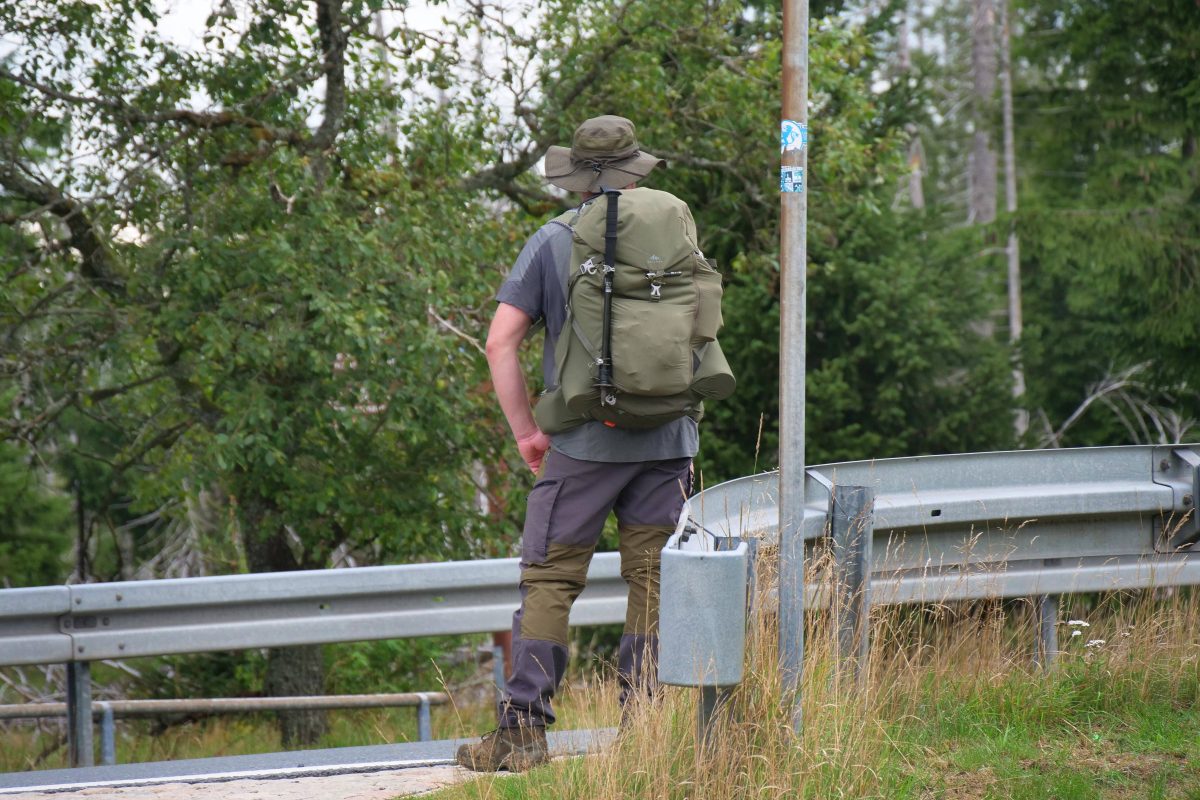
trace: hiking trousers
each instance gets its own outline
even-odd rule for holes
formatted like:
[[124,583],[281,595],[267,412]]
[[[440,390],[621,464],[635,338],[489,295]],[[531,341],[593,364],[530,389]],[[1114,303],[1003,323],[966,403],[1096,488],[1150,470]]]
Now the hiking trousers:
[[555,451],[547,451],[540,475],[529,496],[521,546],[521,607],[513,616],[513,666],[499,710],[500,727],[545,726],[555,721],[551,700],[566,670],[568,655],[568,616],[572,604],[585,587],[587,571],[609,512],[616,512],[622,576],[628,587],[628,608],[618,656],[618,674],[623,705],[635,691],[651,691],[656,682],[657,632],[661,549],[674,529],[691,486],[691,458],[638,462],[594,462],[575,459]]

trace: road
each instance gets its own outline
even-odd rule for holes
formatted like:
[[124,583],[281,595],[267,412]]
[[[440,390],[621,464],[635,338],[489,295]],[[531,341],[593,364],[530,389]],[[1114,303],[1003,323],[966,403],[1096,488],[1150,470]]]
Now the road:
[[[473,774],[452,764],[453,753],[464,740],[438,741],[149,763],[0,774],[0,800],[67,800],[71,798],[112,798],[118,800],[232,800],[236,798],[269,798],[273,800],[378,800],[424,793],[468,779]],[[548,738],[554,755],[576,755],[604,746],[615,734],[614,730],[552,732]]]

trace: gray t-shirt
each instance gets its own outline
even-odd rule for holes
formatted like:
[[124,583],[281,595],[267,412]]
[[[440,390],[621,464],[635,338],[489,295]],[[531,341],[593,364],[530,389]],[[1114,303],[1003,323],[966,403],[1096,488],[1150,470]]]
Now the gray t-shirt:
[[[531,237],[519,255],[508,277],[497,292],[496,300],[520,309],[536,322],[545,319],[546,332],[542,365],[545,386],[552,387],[556,383],[554,345],[564,325],[566,313],[565,285],[570,268],[572,237],[568,226],[556,220],[546,224]],[[631,430],[608,427],[596,421],[586,423],[569,431],[551,436],[552,448],[572,458],[591,461],[610,462],[646,461],[695,456],[698,449],[698,425],[691,417],[685,417],[649,430]]]

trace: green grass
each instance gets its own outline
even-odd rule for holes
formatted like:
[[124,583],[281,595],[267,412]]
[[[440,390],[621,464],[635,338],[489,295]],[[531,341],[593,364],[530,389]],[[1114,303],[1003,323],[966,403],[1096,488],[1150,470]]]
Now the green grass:
[[[885,611],[876,620],[869,678],[862,689],[836,681],[822,621],[810,618],[803,693],[805,734],[793,737],[775,671],[774,634],[769,625],[753,633],[746,680],[733,696],[731,715],[716,725],[713,748],[699,749],[694,731],[694,690],[668,688],[660,699],[642,709],[630,733],[604,752],[580,758],[565,758],[523,775],[479,776],[430,796],[437,800],[667,798],[674,800],[741,798],[886,798],[890,800],[1142,800],[1200,800],[1200,607],[1190,593],[1158,600],[1150,593],[1109,598],[1089,608],[1092,636],[1110,643],[1087,649],[1082,638],[1066,639],[1066,650],[1055,669],[1046,674],[1028,665],[1031,639],[1028,609],[1012,606],[959,608],[935,619],[924,613]],[[590,698],[562,716],[564,729],[612,724],[616,704],[611,687],[595,683],[578,694]]]
[[[1152,798],[1200,800],[1200,710],[1193,704],[1180,707],[1178,694],[1126,704],[1119,713],[1102,709],[1110,700],[1085,675],[1065,670],[1049,677],[1023,673],[996,686],[958,685],[947,691],[926,686],[922,715],[882,721],[878,736],[848,748],[859,751],[863,763],[833,755],[824,764],[803,766],[803,782],[789,781],[776,764],[760,761],[757,775],[752,763],[732,772],[728,795],[713,794],[711,784],[692,794],[686,781],[695,771],[693,742],[688,740],[692,708],[688,690],[671,689],[662,707],[649,711],[671,715],[672,719],[647,721],[630,742],[617,744],[612,752],[585,758],[562,759],[522,776],[483,776],[431,796],[437,800],[524,800],[615,797],[870,797],[903,799],[1004,798],[1008,800]],[[664,726],[669,732],[666,746],[679,748],[664,770],[680,779],[672,786],[651,774],[665,759],[645,750],[659,747]],[[1087,702],[1040,708],[1022,703],[1047,697],[1084,697]],[[802,745],[799,751],[820,757],[822,748]],[[853,788],[844,795],[837,790],[849,778]],[[721,729],[726,733],[745,724],[736,721]],[[613,793],[613,774],[618,775],[619,793]],[[821,720],[809,719],[810,726],[825,728]]]
[[[161,731],[155,730],[153,722],[144,720],[116,720],[117,763],[128,763],[262,753],[282,750],[278,732],[269,714],[237,714],[208,717],[199,721],[173,725]],[[330,730],[318,746],[325,747],[353,746],[417,740],[415,709],[334,711],[329,713]],[[47,725],[40,730],[27,723],[0,729],[0,772],[68,767],[65,744],[59,726]],[[447,736],[460,725],[452,709],[435,707],[432,711],[434,737]],[[38,754],[49,751],[39,762]],[[98,727],[94,734],[98,741]]]
[[[1032,637],[1028,608],[981,604],[881,611],[873,620],[873,650],[866,683],[860,688],[837,679],[822,615],[809,617],[803,697],[805,732],[798,740],[790,732],[788,708],[779,686],[770,616],[750,634],[746,679],[734,694],[729,715],[717,723],[711,750],[697,747],[693,690],[671,688],[639,710],[628,736],[602,753],[557,761],[521,776],[481,776],[433,796],[439,800],[665,798],[672,800],[875,798],[925,800],[1060,798],[1200,800],[1200,602],[1187,592],[1161,599],[1146,593],[1077,601],[1064,618],[1089,617],[1092,637],[1109,642],[1092,650],[1070,637],[1058,666],[1047,675],[1028,666]],[[280,746],[270,715],[213,717],[153,734],[149,722],[119,721],[118,755],[121,763],[275,751]],[[412,740],[417,736],[414,710],[330,712],[331,732],[321,744],[332,747]],[[615,686],[589,672],[569,685],[556,704],[562,729],[613,727],[618,717]],[[60,741],[58,732],[37,733],[28,725],[0,729],[0,771],[65,766],[62,747],[35,764],[36,755]],[[473,704],[433,709],[435,738],[471,737],[493,726],[493,707],[477,695]]]
[[[118,719],[116,723],[116,761],[120,764],[276,752],[283,750],[271,713],[216,715],[158,730],[154,721],[141,719]],[[416,741],[418,737],[415,707],[414,708],[328,711],[329,732],[315,747],[345,747]],[[60,724],[14,722],[0,725],[0,772],[68,767],[64,731]],[[435,706],[431,709],[432,734],[435,739],[471,737],[494,726],[494,705],[476,704],[460,706],[453,705]],[[568,717],[578,716],[575,706],[578,702],[569,691],[564,697],[563,710]],[[99,727],[94,730],[97,760],[99,755]],[[484,669],[490,677],[490,665]]]
[[925,717],[892,722],[891,739],[901,743],[890,756],[916,765],[925,760],[930,766],[892,771],[896,777],[914,776],[922,790],[914,794],[895,786],[881,785],[879,795],[893,797],[1076,798],[1167,797],[1200,797],[1200,711],[1194,703],[1184,703],[1191,691],[1165,692],[1142,699],[1129,694],[1131,673],[1100,686],[1096,681],[1103,676],[1068,666],[1050,677],[1019,673],[994,686],[958,686],[954,692],[928,698]]

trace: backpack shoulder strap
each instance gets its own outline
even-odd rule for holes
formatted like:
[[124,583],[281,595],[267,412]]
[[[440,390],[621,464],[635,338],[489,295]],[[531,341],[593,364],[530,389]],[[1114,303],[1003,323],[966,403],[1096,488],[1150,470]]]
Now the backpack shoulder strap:
[[[579,214],[579,208],[566,211],[550,221],[547,225],[556,225],[564,228],[569,232],[573,231],[572,225]],[[564,297],[566,297],[568,289],[567,284],[570,265],[556,264],[556,273],[561,285]],[[535,322],[526,333],[524,340],[528,341],[546,328],[546,321],[544,317]]]

